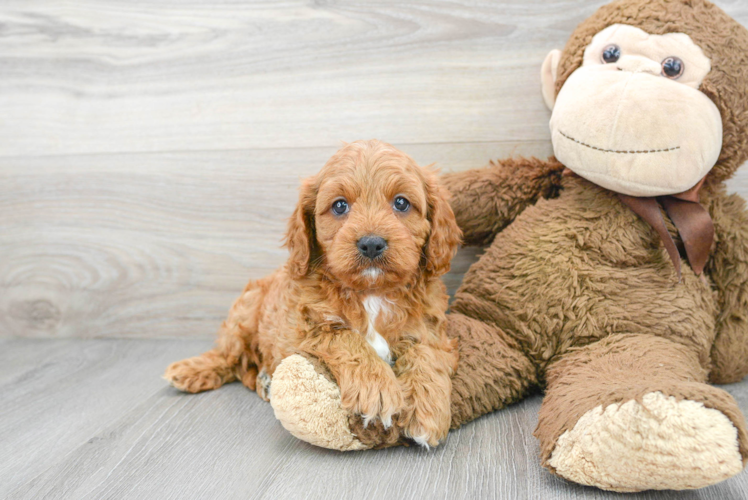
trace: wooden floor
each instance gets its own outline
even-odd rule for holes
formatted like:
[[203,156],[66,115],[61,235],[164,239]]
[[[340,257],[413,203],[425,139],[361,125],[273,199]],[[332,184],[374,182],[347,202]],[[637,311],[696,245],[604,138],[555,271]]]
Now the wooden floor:
[[[0,498],[608,498],[615,495],[563,482],[540,469],[535,429],[539,395],[463,427],[437,450],[401,449],[344,454],[317,449],[293,439],[274,419],[270,407],[238,384],[195,397],[176,393],[159,377],[169,362],[206,350],[229,305],[249,278],[260,278],[282,263],[287,254],[279,246],[300,178],[315,172],[343,141],[375,137],[393,143],[422,163],[452,171],[481,166],[494,157],[551,154],[548,118],[540,93],[539,67],[548,50],[562,47],[575,26],[605,0],[458,0],[315,2],[263,0],[39,0],[0,1]],[[647,493],[629,498],[748,498],[748,472],[717,486],[690,493]],[[453,291],[480,249],[462,249],[446,282]],[[748,1],[717,0],[727,12],[748,26]],[[730,182],[730,189],[748,197],[748,168]],[[748,381],[728,388],[748,413]]]
[[[168,362],[207,349],[211,342],[198,340],[93,339],[9,339],[0,341],[0,498],[143,499],[227,498],[412,499],[462,498],[541,499],[602,499],[620,496],[562,481],[539,467],[537,440],[532,436],[541,399],[538,395],[505,410],[484,417],[450,434],[446,443],[432,451],[415,448],[343,453],[320,449],[296,440],[274,419],[271,406],[237,382],[208,393],[186,396],[167,386],[159,377]],[[748,497],[748,473],[696,492],[648,492],[626,498],[730,500]],[[748,383],[725,386],[748,411]]]

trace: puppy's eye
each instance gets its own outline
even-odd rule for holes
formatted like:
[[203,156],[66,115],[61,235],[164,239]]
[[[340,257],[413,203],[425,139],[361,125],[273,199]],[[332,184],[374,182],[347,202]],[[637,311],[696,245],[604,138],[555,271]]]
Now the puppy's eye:
[[407,212],[411,206],[409,201],[406,198],[402,197],[398,197],[394,200],[393,207],[394,209],[399,212]]
[[331,209],[335,215],[342,215],[348,212],[349,208],[347,201],[343,199],[339,199],[334,202]]
[[602,59],[604,63],[613,63],[618,61],[621,55],[621,51],[620,47],[614,44],[612,44],[605,47],[602,53]]
[[668,57],[662,61],[662,74],[668,78],[672,79],[676,79],[681,76],[684,70],[684,64],[680,58],[674,57]]

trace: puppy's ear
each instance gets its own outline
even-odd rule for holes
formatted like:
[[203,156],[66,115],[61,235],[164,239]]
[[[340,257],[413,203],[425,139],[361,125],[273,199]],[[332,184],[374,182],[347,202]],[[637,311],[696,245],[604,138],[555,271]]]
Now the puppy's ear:
[[425,267],[426,272],[433,276],[440,276],[449,271],[451,260],[454,256],[462,239],[462,233],[458,226],[453,212],[448,201],[450,195],[446,188],[440,184],[435,173],[430,173],[426,180],[428,203],[428,218],[431,223],[431,231],[424,250],[426,260]]
[[288,222],[288,227],[285,239],[285,245],[289,250],[290,255],[288,263],[291,276],[296,279],[306,276],[310,269],[310,264],[318,255],[318,246],[316,240],[314,217],[316,198],[316,180],[313,176],[302,181],[299,197],[299,201],[293,213]]

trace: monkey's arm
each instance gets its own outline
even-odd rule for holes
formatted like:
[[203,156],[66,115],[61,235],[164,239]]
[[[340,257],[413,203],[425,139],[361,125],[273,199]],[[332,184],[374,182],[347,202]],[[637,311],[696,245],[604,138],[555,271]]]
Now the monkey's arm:
[[709,379],[714,383],[729,383],[741,380],[748,372],[748,214],[745,207],[745,201],[738,195],[725,195],[723,191],[712,200],[709,207],[714,222],[716,246],[706,270],[709,274],[718,294],[718,302],[719,310],[716,327],[716,336],[711,353],[713,367]]
[[442,181],[452,195],[450,202],[464,237],[465,244],[479,245],[488,243],[527,207],[533,204],[541,197],[547,198],[552,197],[559,191],[564,166],[553,158],[545,161],[534,158],[523,158],[519,157],[491,162],[487,167],[442,175]]

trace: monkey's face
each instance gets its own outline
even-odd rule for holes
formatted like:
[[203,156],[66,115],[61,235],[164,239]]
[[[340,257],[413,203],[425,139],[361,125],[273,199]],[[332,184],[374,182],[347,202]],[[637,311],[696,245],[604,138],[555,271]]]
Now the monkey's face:
[[543,69],[544,98],[553,110],[550,125],[555,156],[569,169],[600,186],[631,196],[655,196],[681,193],[695,186],[717,162],[722,145],[722,123],[720,113],[712,101],[697,89],[711,69],[709,60],[688,35],[681,33],[651,35],[636,27],[618,24],[598,32],[584,51],[583,64],[569,76],[554,101],[553,89],[560,52],[554,51],[547,57]]

